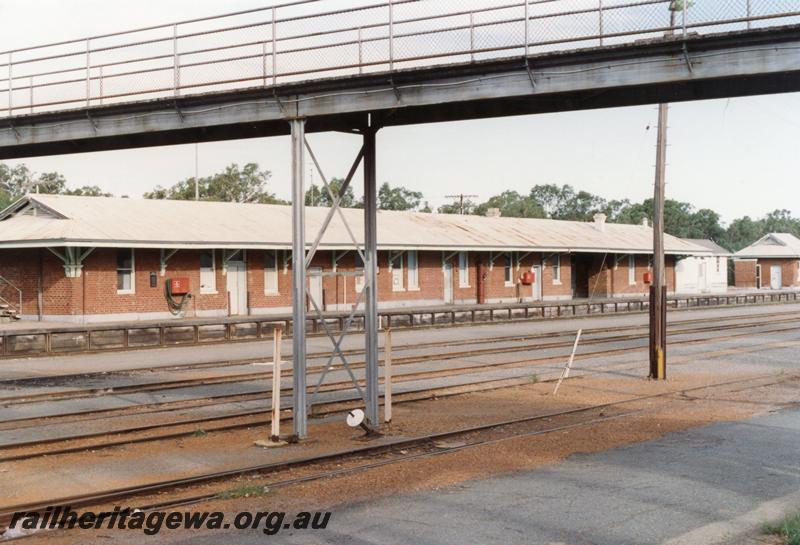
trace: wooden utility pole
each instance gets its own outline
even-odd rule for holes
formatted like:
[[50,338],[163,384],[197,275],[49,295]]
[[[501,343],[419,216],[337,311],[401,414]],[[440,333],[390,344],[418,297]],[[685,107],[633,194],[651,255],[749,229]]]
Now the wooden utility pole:
[[[664,246],[664,214],[668,107],[668,103],[660,103],[658,109],[657,147],[653,207],[653,235],[654,239],[653,270],[653,280],[650,295],[650,378],[666,380],[666,280]],[[682,12],[684,29],[689,0],[674,0],[669,4],[670,24],[666,36],[673,36],[676,23],[676,12]]]
[[658,106],[658,127],[653,209],[653,244],[654,248],[653,267],[653,282],[651,286],[651,297],[650,320],[651,333],[650,362],[650,377],[657,379],[666,379],[666,332],[665,323],[666,319],[665,306],[666,284],[664,248],[664,213],[666,158],[666,139],[668,116],[668,105],[663,103]]

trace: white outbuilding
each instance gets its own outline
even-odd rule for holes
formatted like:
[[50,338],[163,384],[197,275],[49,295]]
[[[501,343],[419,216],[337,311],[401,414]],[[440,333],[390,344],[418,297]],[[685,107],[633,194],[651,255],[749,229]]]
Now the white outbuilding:
[[683,239],[697,246],[702,246],[710,251],[711,255],[705,256],[695,255],[679,259],[676,264],[676,292],[689,294],[698,293],[724,293],[728,288],[728,260],[733,254],[710,239]]

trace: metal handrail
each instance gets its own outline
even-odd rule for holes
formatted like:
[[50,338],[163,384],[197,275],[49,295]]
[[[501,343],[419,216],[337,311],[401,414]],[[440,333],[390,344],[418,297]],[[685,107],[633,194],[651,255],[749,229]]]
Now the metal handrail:
[[[11,288],[17,292],[18,304],[16,310],[18,314],[22,314],[22,303],[23,299],[22,294],[22,290],[2,276],[0,274],[0,283],[3,283]],[[15,305],[0,295],[0,301],[8,305],[13,308]]]
[[[179,21],[0,52],[0,111],[8,116],[164,96],[182,96],[187,92],[275,85],[300,78],[324,77],[332,73],[347,75],[464,60],[472,61],[583,47],[588,44],[605,45],[670,34],[679,37],[723,27],[751,29],[754,23],[767,26],[800,18],[800,0],[696,0],[693,4],[687,0],[576,0],[472,0],[480,6],[464,10],[463,2],[411,0],[362,1],[359,5],[342,9],[327,9],[334,0],[297,0],[263,7]],[[670,8],[681,13],[670,23]],[[256,14],[258,20],[234,20]],[[417,13],[401,14],[413,7]]]

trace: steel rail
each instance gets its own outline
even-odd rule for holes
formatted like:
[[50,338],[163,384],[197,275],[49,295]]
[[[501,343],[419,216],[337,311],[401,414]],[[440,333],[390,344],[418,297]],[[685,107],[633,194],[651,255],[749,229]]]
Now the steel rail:
[[[644,300],[635,298],[622,301],[585,301],[545,304],[518,304],[447,308],[439,307],[423,307],[400,311],[383,311],[381,315],[384,323],[395,330],[436,329],[454,327],[479,327],[504,323],[546,320],[583,319],[621,314],[632,315],[645,313]],[[229,330],[237,324],[248,323],[273,325],[286,322],[286,318],[277,317],[266,321],[254,315],[249,319],[198,323],[192,320],[184,322],[161,322],[95,326],[58,328],[42,330],[35,329],[0,332],[0,358],[37,357],[56,355],[97,354],[130,350],[209,345],[233,342],[256,342],[264,339],[263,333],[238,337],[231,333],[223,339],[205,338],[191,342],[125,343],[107,346],[87,341],[87,347],[76,351],[53,349],[51,345],[52,335],[70,333],[89,337],[107,332],[119,333],[127,329],[132,334],[154,328],[165,331],[186,327],[198,329],[210,325],[220,325]],[[738,309],[755,305],[762,307],[797,304],[799,291],[760,294],[670,297],[674,311],[683,312],[706,311],[713,308],[727,308]],[[45,348],[13,349],[9,346],[16,336],[45,336]],[[333,321],[343,319],[343,314],[326,315],[325,319]],[[398,324],[395,320],[407,316],[412,322],[408,325]],[[436,322],[436,315],[450,318]],[[431,316],[431,323],[424,323],[424,316]],[[310,336],[322,336],[313,331]],[[412,316],[421,316],[415,322]],[[578,313],[579,308],[587,311]],[[681,308],[682,301],[687,304]],[[613,309],[606,313],[606,308]]]
[[[377,455],[395,450],[430,444],[434,441],[489,431],[521,424],[588,412],[633,403],[745,383],[754,388],[785,382],[790,376],[782,375],[776,380],[777,373],[771,373],[664,392],[630,397],[625,399],[543,414],[539,414],[409,438],[401,439],[349,449],[344,449],[320,455],[309,456],[287,461],[267,463],[176,479],[151,482],[146,484],[123,487],[103,491],[6,506],[0,512],[0,520],[7,520],[17,512],[38,512],[48,508],[69,505],[73,507],[83,507],[113,500],[124,499],[152,492],[161,492],[179,487],[196,486],[243,475],[268,474],[332,461],[339,462],[364,456]],[[527,436],[536,433],[542,434],[562,430],[563,425],[548,429],[512,435],[508,439]],[[461,447],[444,450],[442,454],[470,448],[469,442]],[[395,461],[400,462],[420,457],[416,454],[399,458]],[[770,383],[753,385],[752,381],[771,379]],[[335,475],[335,470],[323,473],[321,477]],[[598,423],[597,418],[583,424]],[[471,446],[482,446],[479,441]],[[614,416],[600,417],[605,420]]]
[[[571,337],[574,333],[569,331],[506,335],[437,341],[419,342],[395,345],[394,352],[447,346],[451,347],[504,342],[523,342],[562,337]],[[242,358],[238,359],[228,359],[192,364],[168,366],[156,366],[122,370],[125,373],[135,373],[159,371],[192,370],[213,367],[231,367],[263,362],[265,358]],[[745,318],[749,319],[774,318],[782,319],[800,315],[800,311],[787,311],[752,314],[748,313],[707,318],[672,321],[668,325],[668,331],[672,332],[674,327],[695,324],[706,324],[710,322],[729,322]],[[33,385],[41,381],[47,382],[56,378],[60,380],[73,379],[83,379],[98,376],[107,376],[110,371],[97,371],[97,372],[36,376],[14,379],[0,379],[0,388]],[[590,328],[583,329],[584,337],[620,331],[646,330],[647,326],[621,326]],[[306,355],[308,360],[313,360],[329,357],[329,352],[313,352]],[[366,352],[361,347],[352,349],[343,349],[344,355],[362,355]],[[17,398],[25,396],[0,397],[0,404]],[[290,358],[292,354],[282,354],[285,358]],[[777,322],[773,321],[759,324],[766,325]],[[94,396],[100,390],[92,390]]]
[[[60,401],[156,391],[164,391],[189,387],[245,382],[255,379],[268,380],[272,375],[272,371],[260,371],[217,376],[139,384],[93,388],[0,397],[0,404],[6,406],[37,403],[44,401]],[[439,360],[444,361],[466,356],[478,356],[538,350],[548,350],[572,346],[572,341],[557,342],[454,351],[394,358],[393,365],[407,365]],[[486,338],[457,342],[446,341],[394,347],[395,352],[435,347],[449,347],[479,344],[526,342],[536,338],[551,339],[555,337],[573,336],[573,331],[555,334],[546,334],[524,337],[519,336]],[[783,313],[792,316],[766,322],[708,326],[696,328],[670,331],[670,336],[687,335],[715,331],[756,328],[796,321],[799,313]],[[604,344],[644,339],[648,335],[636,333],[587,339],[588,335],[607,333],[612,330],[585,330],[582,345]],[[317,355],[308,355],[307,360],[328,357],[324,352]],[[363,368],[365,361],[356,361],[351,363],[352,368]],[[345,351],[347,355],[364,354],[363,350]],[[342,365],[334,365],[331,370],[342,370]],[[631,327],[621,327],[617,330],[631,331]],[[52,380],[52,377],[35,377],[41,380]],[[18,385],[22,381],[6,381]],[[317,366],[309,368],[316,371]],[[637,330],[645,328],[636,326]],[[290,370],[286,376],[291,376]]]
[[[219,421],[226,421],[271,414],[271,409],[256,409],[220,415],[157,423],[107,431],[85,433],[64,437],[7,444],[0,447],[0,451],[13,451],[36,445],[63,443],[94,438],[137,433],[158,429],[168,429]],[[480,365],[409,373],[397,377],[397,382],[406,382],[428,378],[450,377],[503,368],[534,367],[563,361],[563,354],[546,357]],[[447,390],[481,385],[481,390],[515,386],[528,383],[528,377],[520,377],[479,379],[460,386],[445,386],[400,393],[398,402],[418,401],[420,392],[425,400],[430,397],[442,397]],[[38,456],[77,452],[89,449],[109,448],[115,446],[191,435],[196,429],[129,440],[125,439],[102,443],[67,447],[60,449],[48,449],[40,452],[15,454],[0,457],[0,462],[27,458]],[[319,416],[330,414],[339,410],[324,407],[337,407],[345,404],[362,401],[359,395],[320,403],[315,406],[314,415]],[[643,350],[647,347],[627,347],[583,353],[576,357],[579,361],[602,356],[619,355]],[[270,423],[268,418],[264,421],[229,424],[211,428],[206,431],[220,431],[250,427],[258,423]],[[618,374],[617,364],[582,370],[585,374]],[[352,382],[348,380],[327,384],[326,391],[340,392],[351,389]],[[673,344],[687,345],[708,342],[707,338],[677,341]],[[750,335],[750,332],[714,337],[719,340],[728,340]],[[800,326],[794,326],[764,333],[797,331]],[[32,429],[34,425],[10,429]],[[242,394],[218,397],[242,397]],[[73,422],[87,422],[87,418]],[[213,404],[231,403],[230,400]],[[101,410],[90,413],[106,412],[110,410]],[[542,382],[557,380],[553,377]],[[183,410],[179,407],[167,411]],[[710,350],[699,354],[717,352]],[[256,396],[261,393],[253,393],[249,396]]]

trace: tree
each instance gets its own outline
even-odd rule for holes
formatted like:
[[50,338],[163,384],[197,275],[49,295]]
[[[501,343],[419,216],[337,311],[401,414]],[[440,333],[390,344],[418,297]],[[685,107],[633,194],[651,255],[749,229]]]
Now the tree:
[[0,163],[0,209],[4,208],[25,195],[29,193],[75,195],[96,196],[113,196],[109,193],[104,192],[97,186],[85,186],[74,189],[67,188],[66,178],[58,172],[53,172],[38,174],[31,172],[27,165],[21,164],[13,168]]
[[552,218],[558,216],[561,209],[562,209],[565,198],[565,192],[573,191],[571,187],[567,185],[560,187],[554,184],[547,184],[545,185],[537,185],[532,188],[529,196],[542,207],[546,218]]
[[609,216],[609,221],[616,223],[633,224],[642,224],[646,218],[649,222],[652,218],[652,198],[641,203],[632,203],[628,202],[620,207],[615,214]]
[[99,187],[95,185],[90,186],[86,185],[81,187],[73,189],[67,189],[62,193],[66,195],[82,196],[105,197],[111,197],[114,195],[112,193],[106,192]]
[[[603,211],[607,205],[605,199],[585,191],[565,192],[564,195],[566,199],[556,219],[579,221],[588,221],[592,220],[594,215]],[[569,186],[563,186],[565,188],[573,189]]]
[[711,209],[700,209],[692,214],[690,232],[689,238],[696,238],[709,239],[719,243],[724,242],[725,236],[725,230],[720,224],[720,215]]
[[570,185],[559,186],[552,184],[536,185],[531,189],[529,197],[541,206],[547,218],[578,221],[590,221],[594,215],[600,212],[604,212],[608,205],[604,198],[585,191],[577,191]]
[[[324,186],[318,186],[313,183],[305,193],[305,204],[308,206],[316,206],[331,207],[333,203],[331,196]],[[340,206],[346,208],[359,207],[353,191],[352,186],[349,186],[340,200]],[[334,195],[339,193],[345,180],[340,178],[335,178],[329,181],[329,186]]]
[[733,220],[726,230],[724,241],[724,246],[734,252],[740,250],[756,241],[763,236],[763,221],[754,221],[748,216]]
[[800,220],[792,217],[789,210],[784,209],[771,212],[763,219],[763,228],[764,234],[769,233],[790,233],[800,237]]
[[[271,176],[271,172],[266,170],[259,170],[257,163],[248,163],[241,169],[234,163],[225,168],[222,172],[199,179],[199,200],[210,201],[234,202],[247,203],[285,203],[267,190],[267,183]],[[190,177],[168,188],[157,186],[153,191],[145,193],[144,198],[152,199],[195,200],[195,177]]]
[[0,208],[4,208],[28,192],[31,188],[31,174],[25,165],[18,165],[17,167],[11,168],[4,164],[0,164]]
[[545,211],[541,204],[529,196],[524,196],[515,191],[508,190],[490,198],[476,207],[474,213],[478,215],[486,215],[489,209],[494,208],[499,209],[501,216],[506,217],[539,218],[545,217]]
[[412,210],[418,208],[423,198],[423,193],[410,190],[402,186],[392,188],[389,184],[385,182],[380,187],[378,191],[378,208],[382,210]]

